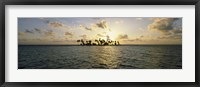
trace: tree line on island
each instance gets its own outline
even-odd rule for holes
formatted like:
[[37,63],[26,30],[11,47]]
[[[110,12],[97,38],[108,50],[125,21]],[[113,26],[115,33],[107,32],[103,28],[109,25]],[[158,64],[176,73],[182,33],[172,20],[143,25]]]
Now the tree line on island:
[[120,42],[118,41],[107,40],[107,41],[103,39],[99,38],[99,40],[96,39],[95,42],[92,42],[92,40],[84,41],[83,39],[79,40],[76,41],[80,43],[80,45],[88,45],[86,46],[97,45],[101,46],[110,45],[120,45]]

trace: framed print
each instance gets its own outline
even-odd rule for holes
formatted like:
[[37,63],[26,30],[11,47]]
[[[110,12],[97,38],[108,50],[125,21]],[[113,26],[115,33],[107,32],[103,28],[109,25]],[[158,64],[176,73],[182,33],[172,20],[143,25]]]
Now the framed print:
[[1,86],[4,87],[44,87],[89,86],[109,86],[158,87],[162,86],[169,87],[199,87],[199,56],[198,52],[199,48],[198,44],[199,42],[199,0],[171,0],[165,1],[151,0],[153,1],[145,0],[140,1],[138,0],[129,1],[111,0],[106,1],[96,0],[97,1],[87,0],[83,1],[77,0],[60,0],[56,1],[52,0],[48,1],[44,0],[39,1],[9,0],[7,1],[2,1],[1,18],[1,60],[1,71]]

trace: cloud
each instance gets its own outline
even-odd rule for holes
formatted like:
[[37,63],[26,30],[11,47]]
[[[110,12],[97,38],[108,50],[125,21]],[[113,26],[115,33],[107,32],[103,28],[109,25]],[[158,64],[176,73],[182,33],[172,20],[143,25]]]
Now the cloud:
[[107,22],[104,20],[100,21],[100,22],[96,24],[99,28],[103,28],[103,29],[107,28]]
[[81,39],[86,39],[87,37],[88,36],[84,34],[84,35],[79,36],[83,38]]
[[182,35],[169,35],[167,36],[161,36],[157,38],[159,39],[163,39],[161,40],[168,39],[172,40],[177,39],[182,39]]
[[65,25],[63,23],[57,22],[51,22],[48,24],[52,27],[56,28],[63,27]]
[[79,25],[79,27],[84,29],[87,30],[92,31],[92,28],[87,27],[82,25]]
[[28,41],[28,39],[22,38],[24,39],[20,38],[19,39],[18,38],[19,42]]
[[42,32],[39,28],[34,28],[35,31],[39,33],[43,33]]
[[124,39],[128,39],[128,35],[126,34],[122,35],[118,35],[117,39],[119,40]]
[[54,38],[55,34],[52,30],[47,30],[49,31],[45,31],[44,34],[46,36],[53,36]]
[[128,39],[123,41],[126,41],[134,42],[137,41],[143,41],[144,36],[142,35],[134,39]]
[[152,19],[153,21],[153,23],[148,25],[148,29],[154,31],[158,31],[164,34],[169,33],[169,31],[173,30],[173,28],[174,30],[176,26],[175,22],[180,19],[178,18],[156,18]]
[[153,23],[148,25],[148,29],[153,31],[157,31],[161,33],[162,35],[156,38],[159,39],[172,39],[170,40],[174,39],[172,40],[178,39],[182,39],[182,19],[180,18],[154,18],[150,20],[153,20]]
[[65,25],[64,23],[55,21],[56,22],[51,21],[47,18],[38,18],[40,19],[46,24],[47,24],[51,27],[56,28],[67,29],[71,29],[71,27]]
[[102,34],[108,34],[106,32],[102,32]]
[[158,39],[171,39],[167,36],[159,36]]
[[171,31],[175,34],[182,34],[182,30],[180,29],[176,29]]
[[98,37],[105,37],[105,35],[101,34],[97,34]]
[[91,28],[85,27],[85,29],[91,31],[93,29]]
[[107,37],[108,36],[106,32],[102,32],[97,34],[96,33],[96,38],[100,38]]
[[91,28],[95,29],[99,27],[95,24],[91,24]]
[[73,34],[69,32],[65,32],[65,36],[69,36],[71,39],[73,36]]
[[31,30],[26,29],[24,33],[31,33],[31,34],[39,32],[37,33],[43,33],[43,31],[42,30],[38,28],[33,28],[35,29]]
[[104,20],[102,20],[98,23],[96,23],[96,26],[99,28],[105,29],[109,29],[110,30],[106,21]]
[[23,32],[18,32],[18,35],[21,36],[25,35],[25,33]]
[[107,22],[104,20],[102,20],[97,23],[91,24],[90,27],[85,26],[81,24],[80,23],[79,27],[89,31],[93,31],[91,30],[98,28],[105,29],[109,29],[107,30],[111,31],[109,27],[108,26]]
[[35,31],[26,29],[25,32],[25,33],[29,33],[33,34],[34,32]]
[[140,38],[135,38],[136,39],[123,40],[126,41],[134,42],[137,41],[144,41]]
[[73,36],[73,34],[69,32],[65,32],[65,35]]

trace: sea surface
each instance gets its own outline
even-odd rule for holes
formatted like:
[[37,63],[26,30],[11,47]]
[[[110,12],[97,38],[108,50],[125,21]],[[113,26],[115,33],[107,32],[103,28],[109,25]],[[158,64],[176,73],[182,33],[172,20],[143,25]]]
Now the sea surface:
[[69,46],[65,45],[61,46],[45,46],[39,45],[41,46],[35,45],[19,45],[18,48],[18,69],[182,69],[182,45],[141,45],[119,46]]

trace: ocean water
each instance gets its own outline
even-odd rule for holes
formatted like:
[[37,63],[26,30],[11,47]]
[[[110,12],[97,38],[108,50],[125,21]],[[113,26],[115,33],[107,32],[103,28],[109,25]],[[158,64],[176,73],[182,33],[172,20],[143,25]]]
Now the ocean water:
[[47,46],[19,45],[18,48],[18,69],[182,69],[182,45],[142,45],[120,46]]

